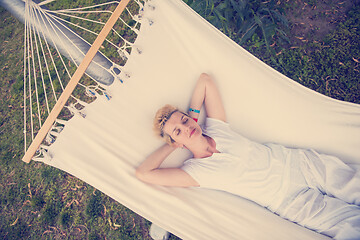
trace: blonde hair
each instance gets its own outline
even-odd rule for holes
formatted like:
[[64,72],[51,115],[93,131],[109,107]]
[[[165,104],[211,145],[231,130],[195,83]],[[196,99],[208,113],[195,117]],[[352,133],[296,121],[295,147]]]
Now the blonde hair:
[[163,130],[164,127],[166,122],[169,120],[173,113],[177,112],[177,111],[181,112],[179,109],[171,105],[167,104],[158,110],[155,116],[153,125],[153,129],[157,136],[161,137],[166,142],[171,145],[175,142],[175,140],[171,138],[171,136],[165,133]]

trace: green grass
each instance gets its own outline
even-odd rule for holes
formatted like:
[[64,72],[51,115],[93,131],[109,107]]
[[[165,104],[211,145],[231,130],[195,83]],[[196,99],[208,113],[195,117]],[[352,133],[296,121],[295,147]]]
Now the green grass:
[[6,11],[0,7],[0,62],[1,66],[0,77],[0,172],[1,176],[0,181],[0,239],[96,239],[149,239],[148,230],[150,223],[125,207],[78,179],[57,169],[35,162],[28,164],[22,163],[21,158],[24,152],[23,131],[23,50],[23,26]]
[[285,47],[277,50],[275,61],[271,61],[269,57],[264,59],[261,49],[254,47],[250,45],[249,49],[254,55],[261,56],[265,62],[292,79],[307,87],[330,97],[341,100],[356,103],[360,103],[360,29],[360,6],[356,4],[347,14],[346,20],[338,24],[334,30],[320,39],[315,39],[305,40],[304,44]]
[[[0,8],[0,107],[0,189],[0,239],[139,239],[150,239],[147,231],[150,223],[120,204],[78,179],[52,167],[36,162],[25,164],[20,160],[23,154],[23,98],[22,94],[23,26],[8,13]],[[353,7],[342,22],[326,36],[299,44],[292,40],[288,43],[272,45],[278,39],[276,35],[268,34],[270,51],[264,41],[260,27],[243,45],[246,49],[270,65],[291,78],[308,87],[326,95],[339,99],[356,103],[360,103],[359,46],[360,13],[358,5]],[[223,31],[239,43],[240,37],[233,32],[237,32],[236,25],[228,15],[229,19],[220,22]],[[287,6],[279,5],[287,11],[292,11],[291,1],[282,1]],[[219,14],[227,12],[221,4]],[[316,5],[316,0],[311,0],[308,4]],[[290,34],[289,29],[282,29]],[[227,27],[222,25],[229,23]]]
[[[248,1],[214,0],[200,1],[184,0],[193,7],[209,21],[243,47],[266,63],[292,79],[307,87],[333,98],[356,103],[360,103],[359,53],[360,49],[360,5],[359,1],[352,2],[348,0],[341,3],[334,1],[325,5],[315,0],[299,1],[263,1],[252,0]],[[291,13],[301,17],[306,20],[317,18],[324,23],[336,22],[331,24],[337,27],[324,37],[316,26],[306,31],[305,37],[297,36],[302,38],[301,45],[292,31],[297,23],[284,19],[285,13]],[[348,4],[350,11],[342,15],[341,8]]]

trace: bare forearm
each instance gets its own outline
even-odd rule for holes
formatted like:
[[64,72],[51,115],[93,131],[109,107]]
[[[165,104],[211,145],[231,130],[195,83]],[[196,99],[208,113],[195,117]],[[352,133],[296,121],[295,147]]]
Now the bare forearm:
[[[226,122],[225,112],[220,93],[215,83],[211,77],[207,74],[203,73],[200,76],[192,97],[190,108],[200,110],[203,104],[204,104],[206,110],[207,116],[211,118],[215,118]],[[198,118],[199,114],[191,111],[189,113],[192,118]]]
[[[201,74],[198,80],[191,98],[190,107],[194,109],[200,110],[205,100],[206,94],[206,82],[205,78],[207,77],[207,74]],[[198,115],[200,114],[193,112],[189,112],[190,117],[194,118],[198,118]]]
[[143,163],[137,168],[137,172],[142,172],[142,173],[151,171],[159,168],[162,163],[176,148],[171,146],[167,144],[164,144],[164,145],[155,151],[145,159]]

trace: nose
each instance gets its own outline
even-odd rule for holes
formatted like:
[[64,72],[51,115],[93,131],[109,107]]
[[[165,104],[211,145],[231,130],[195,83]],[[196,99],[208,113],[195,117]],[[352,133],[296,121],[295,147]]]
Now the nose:
[[188,134],[189,138],[192,130],[191,126],[187,126],[187,130],[186,128],[187,132],[187,136]]
[[181,130],[187,133],[190,133],[191,129],[191,126],[187,125],[182,125],[181,128]]
[[187,130],[190,134],[191,130],[191,126],[187,126]]
[[183,132],[189,131],[189,126],[184,126],[184,125],[180,127],[182,131],[185,131]]
[[192,129],[191,130],[191,125],[188,123],[183,124],[181,125],[181,129],[183,132],[188,134],[189,135]]

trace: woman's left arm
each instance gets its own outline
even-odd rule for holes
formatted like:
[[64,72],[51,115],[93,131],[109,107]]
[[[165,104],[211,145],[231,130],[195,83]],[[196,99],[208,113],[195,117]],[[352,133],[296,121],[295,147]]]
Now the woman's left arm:
[[199,115],[198,110],[200,110],[203,104],[205,108],[208,117],[218,119],[226,122],[226,117],[224,108],[220,94],[216,85],[211,76],[205,73],[202,73],[199,78],[192,96],[189,113],[190,116],[197,119]]

